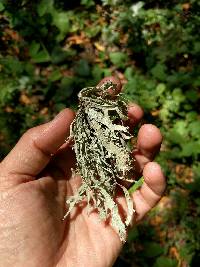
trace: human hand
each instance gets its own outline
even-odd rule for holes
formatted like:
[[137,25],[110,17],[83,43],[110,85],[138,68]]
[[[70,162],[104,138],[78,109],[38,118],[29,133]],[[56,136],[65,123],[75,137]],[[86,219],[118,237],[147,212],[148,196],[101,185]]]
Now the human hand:
[[[54,120],[29,130],[24,134],[14,148],[0,164],[0,267],[67,267],[103,267],[112,266],[122,248],[122,244],[117,234],[111,226],[99,221],[98,213],[93,212],[88,216],[85,207],[76,207],[76,216],[71,219],[69,215],[65,221],[61,220],[66,212],[66,197],[72,195],[80,185],[81,177],[72,178],[71,169],[75,163],[75,158],[70,146],[64,141],[69,134],[69,128],[75,114],[69,109],[65,109],[56,116]],[[138,177],[143,174],[145,181],[141,188],[132,194],[136,210],[135,221],[140,221],[149,210],[159,201],[165,188],[165,178],[158,164],[152,161],[159,149],[162,139],[160,132],[155,126],[146,124],[141,127],[138,134],[137,147],[134,152]],[[141,108],[136,105],[130,105],[128,112],[131,125],[138,124],[143,114]],[[118,196],[118,201],[126,210],[126,202],[124,197]],[[122,87],[117,80],[112,77],[112,81],[118,84],[119,91]]]

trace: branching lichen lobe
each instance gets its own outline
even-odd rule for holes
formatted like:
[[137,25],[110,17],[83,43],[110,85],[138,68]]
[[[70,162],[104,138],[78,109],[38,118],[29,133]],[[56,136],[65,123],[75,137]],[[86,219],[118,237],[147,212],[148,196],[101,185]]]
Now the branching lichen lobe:
[[[66,217],[77,204],[86,198],[89,208],[98,210],[100,218],[104,220],[111,218],[111,224],[118,233],[121,240],[125,242],[126,234],[126,228],[130,223],[134,211],[133,204],[128,191],[122,184],[125,181],[130,181],[134,171],[134,164],[130,146],[128,145],[132,136],[130,135],[128,127],[123,124],[127,119],[127,105],[120,97],[117,91],[117,86],[111,82],[107,82],[100,86],[84,88],[79,94],[79,109],[75,118],[71,126],[71,132],[70,136],[73,137],[74,143],[73,148],[76,154],[77,166],[76,172],[82,177],[82,184],[75,195],[66,200],[69,207]],[[122,189],[127,203],[127,216],[124,223],[119,213],[118,207],[115,200],[117,186]]]

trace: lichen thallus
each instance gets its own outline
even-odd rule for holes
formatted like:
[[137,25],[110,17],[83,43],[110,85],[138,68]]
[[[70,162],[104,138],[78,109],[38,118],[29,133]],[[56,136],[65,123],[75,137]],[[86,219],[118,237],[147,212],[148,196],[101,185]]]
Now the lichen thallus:
[[[105,220],[110,219],[113,227],[119,235],[120,239],[124,242],[126,238],[126,228],[130,223],[134,213],[133,202],[130,196],[129,192],[123,184],[127,181],[135,182],[131,179],[134,173],[134,160],[131,151],[130,141],[133,136],[129,133],[129,129],[124,123],[127,119],[127,103],[123,100],[121,96],[117,91],[117,85],[109,81],[100,86],[83,88],[79,94],[79,108],[75,118],[71,125],[70,136],[74,141],[73,149],[75,151],[77,163],[75,173],[81,176],[82,183],[75,195],[69,197],[66,202],[68,206],[68,210],[64,218],[66,218],[72,210],[74,206],[84,200],[87,200],[88,210],[97,209],[99,214],[100,219]],[[116,192],[117,188],[122,190],[127,204],[127,213],[125,221],[121,218],[117,204],[115,200]]]

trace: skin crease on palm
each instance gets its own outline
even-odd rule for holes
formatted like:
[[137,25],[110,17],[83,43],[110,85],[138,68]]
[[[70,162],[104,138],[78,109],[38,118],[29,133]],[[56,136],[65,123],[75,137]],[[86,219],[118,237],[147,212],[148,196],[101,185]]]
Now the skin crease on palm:
[[[28,130],[21,138],[14,148],[0,164],[0,267],[95,267],[107,267],[113,265],[122,248],[122,244],[117,234],[110,225],[100,221],[95,211],[88,215],[84,204],[74,209],[73,213],[65,221],[61,220],[66,212],[66,196],[72,195],[81,183],[81,177],[72,177],[71,170],[75,163],[75,158],[69,143],[65,143],[66,138],[69,134],[69,128],[75,113],[69,109],[65,109],[57,115],[53,121]],[[133,153],[136,159],[137,177],[144,176],[145,181],[141,188],[132,195],[136,211],[134,222],[140,221],[145,215],[160,199],[165,189],[165,178],[158,163],[152,162],[161,145],[162,137],[159,130],[151,124],[145,124],[140,128],[137,139],[137,146]],[[128,109],[129,122],[133,127],[141,120],[143,113],[140,107],[135,104],[131,104]],[[126,202],[123,196],[118,195],[117,200],[123,211],[126,210]],[[109,77],[100,82],[102,83],[109,79],[118,84],[119,91],[121,88],[120,82],[113,77]]]

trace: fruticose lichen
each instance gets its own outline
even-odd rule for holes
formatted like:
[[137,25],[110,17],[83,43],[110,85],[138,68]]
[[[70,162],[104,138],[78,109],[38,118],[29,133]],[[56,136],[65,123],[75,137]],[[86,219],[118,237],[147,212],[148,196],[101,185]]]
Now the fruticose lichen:
[[[76,173],[80,175],[82,179],[82,184],[75,195],[67,198],[68,211],[65,217],[71,212],[75,205],[86,199],[89,210],[97,209],[100,219],[105,220],[110,218],[113,227],[118,233],[121,240],[125,242],[126,236],[126,229],[132,219],[134,211],[132,201],[128,191],[123,183],[127,181],[132,181],[134,169],[134,161],[131,153],[130,140],[132,137],[127,126],[124,125],[127,118],[127,103],[122,99],[117,91],[117,86],[109,81],[100,86],[94,87],[90,87],[82,89],[79,94],[79,108],[75,118],[71,126],[71,132],[70,136],[74,141],[73,148],[76,154],[77,166]],[[123,190],[127,205],[127,214],[125,222],[122,220],[115,198],[117,188]]]

